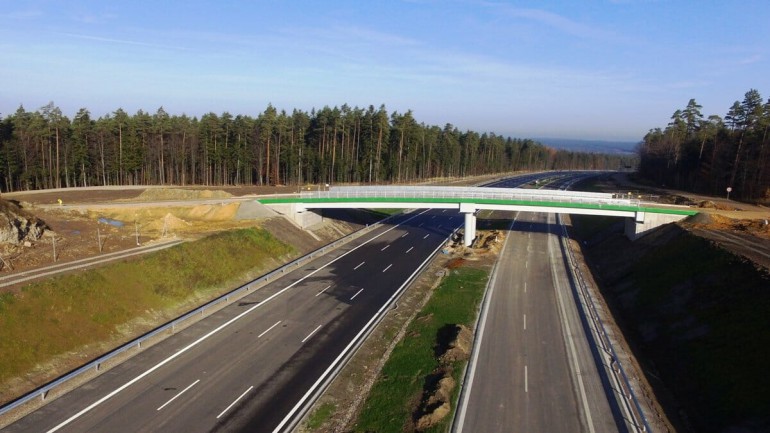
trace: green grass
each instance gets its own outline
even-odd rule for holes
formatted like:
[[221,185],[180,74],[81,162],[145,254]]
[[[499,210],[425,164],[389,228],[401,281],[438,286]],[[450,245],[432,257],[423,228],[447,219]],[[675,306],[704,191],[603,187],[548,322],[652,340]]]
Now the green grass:
[[[434,354],[439,329],[449,324],[464,324],[470,327],[475,319],[480,301],[488,279],[488,270],[469,267],[462,267],[454,270],[438,287],[425,307],[408,327],[405,337],[397,345],[384,366],[380,375],[365,403],[355,428],[356,432],[400,433],[411,424],[413,413],[422,396],[426,377],[439,367],[439,363]],[[463,362],[457,362],[451,366],[455,379],[459,382]],[[452,417],[451,414],[444,419],[444,424],[437,425],[429,431],[444,431]],[[459,388],[455,387],[455,395]],[[453,410],[456,403],[452,402]]]
[[741,419],[767,416],[770,412],[770,377],[765,371],[770,352],[770,278],[756,271],[753,266],[722,250],[715,248],[704,239],[684,234],[665,247],[643,257],[632,269],[629,277],[639,292],[633,311],[637,320],[657,324],[657,337],[648,343],[664,376],[680,394],[690,401],[690,410],[697,412],[708,425],[726,427]]
[[[641,349],[640,358],[645,364],[654,365],[654,374],[660,377],[679,402],[673,412],[683,408],[695,430],[709,432],[721,431],[748,422],[770,423],[770,376],[765,372],[770,352],[770,278],[766,272],[759,271],[750,263],[715,246],[706,240],[681,230],[664,244],[647,244],[642,240],[621,246],[627,250],[614,257],[612,252],[605,251],[606,245],[591,247],[603,250],[596,257],[616,282],[607,287],[607,293],[612,295],[632,338]],[[573,220],[579,233],[589,238],[602,228],[594,217],[580,217]],[[616,257],[634,257],[624,262]]]
[[19,293],[0,293],[0,397],[7,398],[9,379],[22,375],[60,355],[77,350],[82,347],[121,336],[118,328],[134,319],[141,317],[151,319],[158,316],[168,319],[180,313],[180,309],[194,300],[209,299],[228,288],[220,285],[231,283],[251,271],[260,271],[277,264],[275,259],[294,254],[293,248],[279,241],[264,229],[243,229],[210,236],[198,241],[181,244],[168,249],[153,253],[136,260],[116,263],[92,270],[52,278],[25,286]]
[[304,426],[311,431],[319,429],[329,418],[336,410],[336,404],[327,402],[323,404],[314,411],[309,417]]

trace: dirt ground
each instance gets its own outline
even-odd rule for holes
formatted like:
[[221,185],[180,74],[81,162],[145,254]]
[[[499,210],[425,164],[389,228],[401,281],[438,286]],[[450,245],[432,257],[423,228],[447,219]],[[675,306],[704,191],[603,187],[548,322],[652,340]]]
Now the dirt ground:
[[743,257],[770,271],[770,208],[760,205],[739,202],[722,197],[711,197],[678,191],[650,188],[636,183],[624,172],[612,176],[596,186],[607,191],[633,191],[632,193],[645,199],[653,199],[658,202],[685,206],[692,210],[696,210],[700,213],[679,223],[684,228],[701,237],[706,238],[732,253]]
[[[166,208],[156,205],[159,200],[206,198],[217,196],[237,197],[266,194],[294,192],[294,188],[278,187],[224,187],[211,190],[203,187],[169,188],[126,187],[102,189],[65,189],[53,191],[33,191],[2,194],[2,198],[16,202],[25,210],[43,220],[48,228],[42,238],[26,246],[0,245],[0,252],[5,262],[0,269],[0,275],[7,275],[54,264],[63,263],[133,248],[175,238],[193,239],[207,233],[237,227],[253,226],[255,221],[234,221],[232,217],[237,208],[237,202],[227,206],[202,205],[198,206]],[[312,237],[308,239],[286,239],[301,250],[306,243],[319,244]],[[104,208],[99,210],[78,210],[75,205],[91,205],[104,202]],[[111,208],[110,203],[135,203],[131,208]],[[172,191],[160,199],[161,191]],[[144,207],[149,202],[156,203],[153,207]],[[285,229],[280,233],[291,233]]]

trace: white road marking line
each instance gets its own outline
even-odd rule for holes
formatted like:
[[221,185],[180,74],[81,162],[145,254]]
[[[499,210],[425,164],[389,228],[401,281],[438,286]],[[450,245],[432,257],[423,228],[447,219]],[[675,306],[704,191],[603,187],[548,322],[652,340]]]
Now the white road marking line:
[[215,418],[219,419],[222,416],[230,409],[241,399],[250,391],[255,387],[251,386],[245,391],[237,398]]
[[435,219],[435,217],[437,216],[433,215],[432,214],[431,219]]
[[525,268],[529,269],[528,268],[528,261],[526,261],[525,264]]
[[526,330],[527,328],[527,318],[525,313],[523,316],[523,329]]
[[142,379],[173,360],[210,337],[258,308],[262,307],[270,301],[275,298],[339,260],[358,249],[397,228],[409,221],[420,216],[429,211],[429,208],[388,229],[355,247],[287,286],[270,296],[262,302],[251,307],[196,340],[134,378],[78,412],[62,422],[47,431],[47,433],[52,433],[57,431],[69,424],[73,421]]
[[427,234],[422,238],[425,239],[430,236],[429,235],[429,234]]
[[406,232],[400,237],[403,238],[408,235],[408,232]]
[[443,208],[442,213],[445,213],[446,211],[446,209],[444,209]]
[[281,323],[281,321],[279,321],[277,322],[266,330],[262,332],[262,333],[258,335],[258,338],[260,338],[270,331],[271,330]]
[[317,327],[301,341],[301,343],[305,343],[307,340],[311,338],[311,336],[315,334],[323,325],[320,325]]
[[525,393],[528,393],[528,372],[526,364],[524,367],[524,387]]
[[363,288],[361,289],[353,295],[350,299],[351,301],[361,293],[364,289]]
[[200,378],[174,396],[169,400],[155,410],[159,411],[172,402],[199,382],[200,382]]
[[417,226],[420,227],[421,227],[425,224],[423,223],[421,223]]
[[382,272],[384,273],[385,272],[393,265],[391,264],[390,264],[385,268],[384,268]]
[[356,270],[362,266],[365,262],[361,262],[360,264],[353,268],[353,270]]
[[441,225],[439,225],[438,224],[437,229],[439,229],[443,226]]
[[332,286],[331,285],[327,285],[327,286],[315,295],[315,297],[316,297],[323,293],[328,289]]
[[413,248],[414,247],[410,247],[406,252],[407,253],[409,253]]
[[387,245],[380,250],[383,251],[387,249],[390,245],[389,243],[388,245]]
[[527,290],[527,283],[525,280],[524,285],[524,291],[526,294]]

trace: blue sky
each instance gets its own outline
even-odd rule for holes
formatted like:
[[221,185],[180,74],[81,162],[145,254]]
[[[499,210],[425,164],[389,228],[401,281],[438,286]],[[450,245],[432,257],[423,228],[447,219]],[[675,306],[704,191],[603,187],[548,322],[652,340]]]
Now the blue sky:
[[154,113],[161,105],[169,113],[199,116],[207,112],[257,115],[269,104],[288,111],[346,104],[362,107],[384,104],[390,112],[412,110],[417,121],[442,126],[448,122],[463,130],[489,131],[517,137],[552,137],[638,141],[650,128],[665,126],[674,110],[685,106],[691,97],[703,105],[703,114],[723,114],[751,88],[757,88],[766,100],[770,93],[770,3],[766,0],[717,1],[619,0],[593,1],[281,1],[0,1],[0,115],[12,114],[20,104],[33,111],[53,100],[70,117],[83,106],[96,118],[120,108],[132,113],[140,109]]

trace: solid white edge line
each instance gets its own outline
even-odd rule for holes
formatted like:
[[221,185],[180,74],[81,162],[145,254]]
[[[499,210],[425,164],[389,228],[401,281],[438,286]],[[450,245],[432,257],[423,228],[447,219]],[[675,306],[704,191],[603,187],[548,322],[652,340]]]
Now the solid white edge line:
[[315,295],[315,297],[316,297],[323,293],[332,286],[330,285],[327,286]]
[[314,335],[323,325],[318,325],[318,327],[317,327],[300,342],[303,343],[304,343]]
[[155,410],[159,411],[172,402],[195,385],[200,382],[200,378],[174,396],[169,400]]
[[218,419],[222,416],[231,408],[250,391],[255,387],[251,386],[245,391],[237,398],[226,408],[215,418]]
[[282,322],[279,320],[273,325],[264,331],[260,334],[259,334],[257,338],[260,338],[266,334],[271,330],[277,326]]
[[262,302],[253,306],[191,343],[123,385],[117,388],[98,400],[47,431],[47,433],[52,433],[59,430],[81,416],[153,372],[226,327],[258,308],[266,304],[270,301],[296,285],[349,254],[403,224],[429,211],[425,210],[384,231],[355,247],[312,272],[270,296]]
[[353,270],[357,270],[359,268],[363,265],[364,265],[365,262],[361,262],[361,263],[353,268]]
[[476,372],[475,368],[477,363],[482,342],[491,299],[493,295],[497,276],[497,268],[511,236],[513,226],[518,218],[519,212],[517,212],[509,227],[509,234],[506,238],[499,257],[495,264],[489,284],[488,292],[485,296],[477,328],[477,336],[474,340],[471,358],[466,368],[469,370],[467,374],[466,383],[462,385],[460,400],[458,409],[455,416],[456,421],[453,423],[452,430],[454,433],[462,432],[466,413],[474,378]]
[[382,272],[384,273],[385,272],[392,267],[392,264],[390,264],[385,268],[384,268]]
[[[348,352],[358,344],[360,338],[368,332],[373,323],[376,323],[386,308],[390,307],[391,303],[400,295],[412,280],[423,268],[423,267],[443,245],[443,241],[427,257],[394,293],[380,308],[362,328],[350,342],[308,390],[305,394],[295,405],[273,431],[273,433],[279,433],[292,419],[305,403],[316,391],[332,372],[338,368],[338,364],[348,356]],[[417,215],[421,215],[431,209],[428,209]]]

